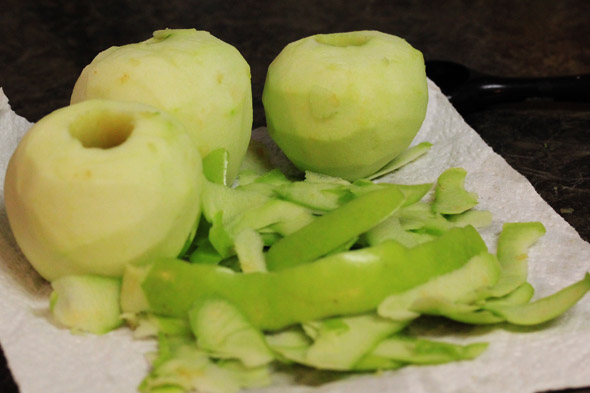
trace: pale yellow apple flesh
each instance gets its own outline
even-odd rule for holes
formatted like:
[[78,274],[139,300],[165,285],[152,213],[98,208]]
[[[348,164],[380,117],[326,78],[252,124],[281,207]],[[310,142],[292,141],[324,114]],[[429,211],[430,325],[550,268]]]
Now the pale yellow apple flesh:
[[375,31],[352,32],[311,36],[287,45],[269,67],[263,93],[263,102],[270,135],[293,163],[300,168],[352,180],[368,176],[377,171],[409,146],[419,129],[425,116],[428,97],[424,62],[422,54],[401,38]]
[[108,49],[102,52],[84,69],[75,85],[71,99],[73,103],[92,98],[103,98],[144,103],[164,110],[176,117],[184,124],[203,157],[212,151],[224,147],[229,153],[228,178],[229,185],[236,176],[250,140],[252,124],[252,97],[249,66],[236,48],[216,38],[207,32],[193,29],[167,29],[154,32],[154,36],[146,41]]
[[5,203],[10,224],[18,244],[29,261],[42,276],[51,281],[67,275],[94,274],[108,276],[121,276],[126,263],[139,263],[160,256],[175,257],[194,233],[200,214],[200,194],[203,179],[201,157],[180,122],[159,110],[142,104],[99,100],[90,100],[54,111],[34,125],[21,141],[8,166],[5,182]]

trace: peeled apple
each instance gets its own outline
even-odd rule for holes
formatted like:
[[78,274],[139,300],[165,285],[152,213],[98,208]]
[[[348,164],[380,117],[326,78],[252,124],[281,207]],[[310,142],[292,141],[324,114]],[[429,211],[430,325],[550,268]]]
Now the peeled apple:
[[269,134],[286,155],[298,168],[353,180],[369,176],[383,167],[408,147],[420,128],[425,116],[428,97],[426,73],[422,53],[399,37],[375,31],[358,31],[352,32],[314,35],[287,45],[269,66],[263,93],[263,101]]
[[54,111],[42,119],[27,132],[10,160],[5,179],[5,201],[9,222],[17,242],[30,263],[45,278],[51,281],[64,276],[90,274],[106,276],[121,276],[126,263],[141,263],[154,257],[177,256],[194,234],[200,215],[200,194],[203,180],[201,158],[181,123],[160,110],[142,104],[99,100],[89,100]]
[[227,180],[230,184],[236,176],[247,149],[250,138],[253,118],[252,97],[249,65],[236,48],[204,31],[192,29],[167,29],[154,32],[153,37],[145,41],[107,49],[97,55],[91,63],[84,68],[75,85],[71,98],[71,104],[93,98],[101,98],[144,103],[166,111],[180,120],[204,157],[213,151],[222,148],[229,153]]

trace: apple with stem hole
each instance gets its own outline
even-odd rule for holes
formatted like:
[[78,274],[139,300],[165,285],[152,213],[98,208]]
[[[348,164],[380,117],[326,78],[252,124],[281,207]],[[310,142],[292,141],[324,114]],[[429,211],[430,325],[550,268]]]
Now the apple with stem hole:
[[154,32],[153,37],[145,41],[107,49],[96,56],[94,60],[84,68],[75,85],[71,99],[73,103],[92,98],[101,98],[140,102],[162,109],[176,117],[183,123],[194,142],[198,147],[203,158],[212,151],[223,148],[229,152],[227,179],[229,185],[237,175],[241,163],[245,155],[250,138],[253,118],[252,97],[249,66],[238,50],[207,32],[193,29],[167,29]]
[[26,257],[42,276],[51,281],[67,275],[91,274],[120,277],[127,263],[140,263],[155,257],[176,257],[194,235],[200,215],[200,196],[203,180],[201,157],[180,122],[162,111],[142,104],[104,100],[89,100],[57,110],[43,118],[27,132],[10,160],[5,179],[5,201],[8,218],[16,240]]
[[269,133],[290,160],[299,168],[352,180],[368,176],[376,172],[408,147],[417,133],[425,117],[428,95],[424,61],[421,53],[401,38],[376,31],[357,31],[353,32],[314,35],[288,44],[269,66],[263,93],[263,101]]

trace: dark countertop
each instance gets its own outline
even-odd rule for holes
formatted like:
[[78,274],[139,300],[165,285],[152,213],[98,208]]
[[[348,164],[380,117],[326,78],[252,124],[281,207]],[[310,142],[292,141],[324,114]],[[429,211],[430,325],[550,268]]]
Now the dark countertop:
[[[154,29],[192,27],[207,31],[238,48],[251,66],[254,101],[254,126],[265,125],[261,97],[266,70],[272,60],[287,43],[311,34],[368,29],[378,30],[403,37],[424,53],[426,59],[452,60],[489,74],[533,77],[590,73],[590,2],[583,0],[548,0],[494,1],[448,0],[339,2],[334,0],[314,1],[307,0],[264,2],[250,1],[232,2],[211,0],[121,1],[3,0],[0,16],[0,84],[16,112],[32,121],[36,121],[53,110],[68,104],[72,87],[81,70],[99,52],[109,47],[147,39]],[[510,164],[529,179],[543,198],[576,229],[587,242],[590,238],[590,104],[557,103],[545,100],[533,100],[521,104],[498,106],[466,115],[465,120]],[[0,357],[0,392],[17,392],[16,386],[6,366],[5,358]],[[589,388],[574,391],[590,393]]]

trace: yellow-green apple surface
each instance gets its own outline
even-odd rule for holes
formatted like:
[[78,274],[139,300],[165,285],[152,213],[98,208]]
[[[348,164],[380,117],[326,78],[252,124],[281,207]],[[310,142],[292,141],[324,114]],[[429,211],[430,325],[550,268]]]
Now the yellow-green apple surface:
[[90,98],[103,98],[144,103],[164,110],[177,118],[183,123],[204,157],[210,152],[223,147],[229,153],[228,178],[229,185],[236,176],[247,149],[252,127],[252,97],[249,66],[237,49],[206,32],[193,29],[167,29],[154,32],[153,37],[143,42],[110,48],[102,52],[83,70],[76,83],[71,98],[72,104]]
[[68,275],[93,274],[107,276],[121,276],[127,263],[140,263],[154,257],[177,256],[185,244],[194,234],[200,215],[200,195],[203,179],[201,157],[180,122],[160,110],[143,104],[105,100],[88,100],[55,111],[42,119],[31,128],[21,141],[10,161],[5,180],[5,204],[11,228],[22,251],[37,271],[49,281]]
[[300,168],[352,180],[371,175],[385,165],[408,147],[418,131],[425,117],[428,96],[424,62],[422,54],[401,38],[376,31],[358,31],[310,36],[287,45],[269,66],[263,93],[263,102],[270,135],[291,161]]

